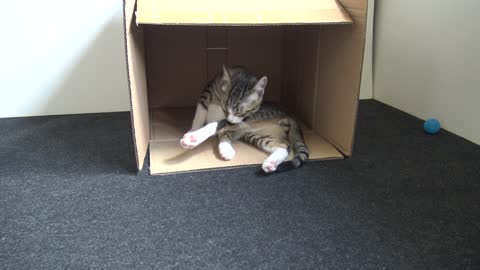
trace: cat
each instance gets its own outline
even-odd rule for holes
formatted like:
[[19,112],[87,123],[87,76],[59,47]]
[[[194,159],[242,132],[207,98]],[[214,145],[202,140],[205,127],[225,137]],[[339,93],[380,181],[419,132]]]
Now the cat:
[[[303,135],[298,123],[274,105],[266,102],[262,102],[268,78],[264,76],[259,79],[243,67],[234,67],[230,68],[223,65],[223,71],[218,73],[206,86],[199,98],[191,130],[183,136],[180,142],[182,147],[188,149],[194,148],[213,135],[217,134],[219,138],[219,143],[218,147],[221,157],[226,160],[232,160],[237,152],[233,147],[233,142],[240,139],[270,154],[262,164],[262,168],[265,173],[288,170],[300,167],[308,160],[309,152],[308,148],[304,141]],[[295,154],[292,160],[285,162],[291,149]]]

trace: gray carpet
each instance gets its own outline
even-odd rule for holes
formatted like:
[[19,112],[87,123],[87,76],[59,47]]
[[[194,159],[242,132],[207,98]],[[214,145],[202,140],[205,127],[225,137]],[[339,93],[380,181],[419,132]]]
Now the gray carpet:
[[429,136],[422,133],[421,121],[376,101],[363,101],[360,107],[355,154],[345,161],[311,162],[301,169],[268,177],[257,177],[255,168],[247,168],[156,177],[148,176],[147,172],[135,173],[129,114],[121,113],[6,119],[0,119],[0,263],[1,269],[343,269],[480,269],[480,147],[445,131],[437,136]]

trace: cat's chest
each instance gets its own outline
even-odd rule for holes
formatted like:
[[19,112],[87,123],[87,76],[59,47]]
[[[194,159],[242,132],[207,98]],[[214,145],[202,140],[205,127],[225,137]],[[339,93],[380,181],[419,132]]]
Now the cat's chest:
[[207,123],[210,123],[222,120],[226,118],[226,116],[221,106],[217,104],[211,104],[208,106],[207,115]]

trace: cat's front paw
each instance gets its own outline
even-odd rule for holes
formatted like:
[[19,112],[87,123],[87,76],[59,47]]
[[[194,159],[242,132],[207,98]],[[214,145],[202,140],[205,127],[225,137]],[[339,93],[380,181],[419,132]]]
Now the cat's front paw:
[[229,142],[220,142],[219,145],[219,152],[222,158],[228,161],[233,159],[236,153],[232,146]]
[[265,160],[262,165],[262,168],[265,173],[270,173],[276,171],[276,170],[278,166],[278,162],[275,160]]
[[191,149],[199,145],[201,141],[200,141],[194,133],[189,133],[191,132],[187,133],[186,133],[180,141],[181,146],[186,149]]

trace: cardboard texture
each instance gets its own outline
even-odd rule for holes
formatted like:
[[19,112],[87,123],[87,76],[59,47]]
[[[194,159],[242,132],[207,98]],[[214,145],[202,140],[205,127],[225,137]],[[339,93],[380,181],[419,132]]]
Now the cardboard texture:
[[367,10],[367,0],[362,1],[356,0],[339,0],[352,17],[355,23],[348,27],[335,26],[323,27],[318,37],[319,41],[319,66],[317,82],[317,106],[316,117],[315,130],[340,150],[348,157],[352,154],[360,86],[366,30]]
[[285,0],[244,0],[240,1],[222,0],[185,0],[181,1],[163,0],[138,0],[137,24],[189,25],[241,25],[302,24],[310,24],[351,23],[351,20],[347,13],[336,0],[299,0],[295,1]]
[[[185,108],[177,109],[163,109],[155,110],[152,114],[152,128],[153,126],[152,141],[150,147],[150,174],[160,174],[189,171],[222,168],[236,167],[246,165],[253,165],[262,164],[263,160],[267,158],[267,154],[250,145],[240,142],[235,142],[234,146],[237,152],[236,156],[233,160],[229,161],[222,160],[218,152],[218,139],[214,136],[199,146],[191,150],[185,150],[179,145],[179,140],[190,126],[194,108]],[[323,159],[338,159],[343,158],[343,155],[327,142],[308,128],[303,127],[305,139],[310,151],[310,159],[314,160]]]
[[132,125],[137,166],[140,171],[143,167],[143,165],[148,148],[150,137],[150,127],[148,101],[144,55],[144,42],[142,28],[138,28],[134,22],[135,0],[124,0],[124,28],[128,78],[130,99]]
[[[312,159],[335,159],[351,155],[352,151],[364,47],[367,0],[265,1],[252,3],[242,2],[242,7],[236,10],[237,1],[194,1],[139,0],[136,8],[134,0],[125,1],[125,28],[127,59],[132,107],[132,122],[138,166],[141,170],[146,151],[150,146],[150,169],[152,174],[158,174],[259,164],[266,158],[266,154],[250,146],[239,142],[236,146],[237,154],[233,161],[223,161],[218,156],[215,137],[193,150],[187,151],[180,147],[179,140],[190,128],[194,113],[192,109],[206,83],[215,73],[220,71],[222,64],[244,66],[259,76],[266,75],[269,81],[265,94],[265,100],[275,102],[303,123]],[[254,12],[262,16],[244,16],[241,22],[235,18],[243,12]],[[225,18],[217,19],[216,14],[224,14]],[[207,20],[203,18],[205,14],[213,16]],[[136,25],[134,21],[147,24]],[[252,6],[259,7],[255,9],[247,8]],[[209,9],[214,3],[216,8]],[[238,24],[245,26],[231,26]]]

